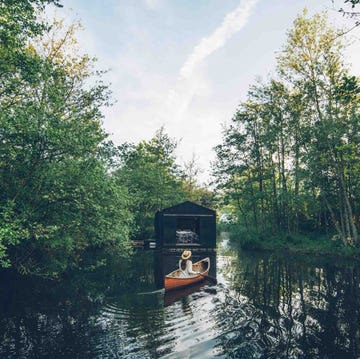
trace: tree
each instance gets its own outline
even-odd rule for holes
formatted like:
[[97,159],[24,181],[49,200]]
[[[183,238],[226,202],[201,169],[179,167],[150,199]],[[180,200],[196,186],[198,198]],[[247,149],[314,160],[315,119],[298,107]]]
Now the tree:
[[360,12],[354,11],[354,8],[358,5],[360,4],[360,0],[345,0],[344,3],[345,4],[351,4],[351,10],[349,10],[345,8],[340,8],[339,11],[341,13],[345,16],[351,18],[355,20],[355,26],[353,27],[349,30],[347,32],[351,31],[354,27],[356,27],[360,25]]
[[[111,245],[121,249],[126,247],[131,217],[127,207],[127,199],[124,189],[116,185],[107,170],[104,142],[107,136],[102,127],[101,107],[110,103],[108,87],[101,82],[101,73],[94,70],[94,61],[86,55],[78,55],[74,50],[76,25],[70,26],[59,39],[56,35],[64,30],[62,23],[55,21],[51,30],[44,27],[35,40],[31,37],[21,45],[21,51],[29,55],[30,60],[24,69],[22,64],[8,68],[8,72],[1,79],[5,89],[0,96],[0,144],[1,148],[0,157],[0,216],[2,231],[0,241],[9,251],[11,258],[7,261],[23,271],[40,271],[39,262],[56,262],[54,271],[64,271],[69,265],[78,264],[85,250]],[[48,263],[45,272],[49,269]]]
[[[340,237],[344,243],[352,244],[356,242],[358,235],[350,199],[351,194],[346,182],[346,177],[350,163],[344,158],[343,149],[349,150],[348,143],[354,139],[349,132],[354,117],[348,114],[356,110],[357,104],[353,101],[345,103],[339,93],[339,89],[344,87],[348,77],[348,71],[344,65],[342,55],[343,46],[335,30],[327,26],[325,15],[315,15],[313,19],[307,19],[305,13],[294,21],[294,28],[288,32],[288,40],[283,50],[282,55],[278,58],[280,75],[293,86],[296,90],[304,92],[307,104],[306,113],[312,139],[307,148],[308,157],[307,164],[315,188],[319,189],[321,197],[328,211]],[[339,217],[334,213],[339,210]]]
[[[0,167],[2,184],[6,175],[5,164],[13,159],[12,154],[8,157],[10,151],[7,145],[9,140],[6,135],[7,129],[7,125],[11,123],[6,118],[7,114],[11,113],[14,103],[19,100],[23,86],[30,86],[33,80],[39,61],[38,57],[27,48],[27,41],[31,38],[41,34],[45,31],[46,27],[44,23],[38,21],[36,17],[36,11],[44,8],[45,4],[52,3],[59,5],[57,1],[25,0],[23,1],[2,1],[0,7],[0,98],[1,114],[0,123],[1,127],[0,134],[1,158]],[[6,251],[9,246],[17,244],[22,238],[27,236],[27,231],[22,229],[22,220],[13,213],[14,203],[7,203],[5,188],[2,185],[0,199],[2,205],[0,219],[1,217],[2,227],[0,233],[0,265],[9,265],[9,261],[6,257]]]
[[175,162],[175,157],[174,152],[177,145],[176,141],[168,136],[162,127],[156,132],[154,137],[148,141],[143,141],[136,145],[126,143],[119,147],[120,163],[120,167],[114,174],[118,184],[127,188],[131,199],[130,206],[132,213],[134,213],[136,229],[133,233],[133,238],[138,238],[143,239],[153,235],[153,223],[155,212],[177,203],[185,199],[185,195],[182,189],[182,185],[178,168]]
[[188,161],[183,164],[181,171],[182,183],[183,191],[185,192],[187,200],[189,200],[203,206],[213,208],[215,207],[215,199],[214,192],[208,189],[208,187],[199,183],[198,177],[202,172],[202,170],[198,164],[198,159],[194,152],[192,158]]
[[248,93],[248,99],[240,104],[230,126],[224,129],[222,144],[216,147],[217,159],[213,170],[218,182],[218,189],[224,195],[225,203],[232,203],[239,212],[237,217],[241,219],[247,228],[262,232],[270,229],[274,233],[295,233],[304,230],[323,230],[329,233],[334,230],[345,245],[353,245],[358,241],[359,206],[356,200],[360,190],[358,178],[359,162],[359,97],[360,89],[358,79],[350,74],[343,61],[343,38],[338,36],[337,30],[328,26],[326,15],[316,15],[311,19],[305,11],[294,22],[294,26],[289,30],[287,41],[278,59],[278,77],[265,84],[259,83],[251,87]]

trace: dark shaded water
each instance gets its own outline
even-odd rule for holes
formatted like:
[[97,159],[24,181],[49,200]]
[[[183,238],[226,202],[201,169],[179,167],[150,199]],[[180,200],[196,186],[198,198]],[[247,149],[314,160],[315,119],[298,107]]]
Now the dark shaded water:
[[164,256],[154,252],[139,252],[130,263],[111,263],[107,266],[93,271],[73,274],[70,278],[59,283],[36,278],[21,278],[6,272],[0,273],[0,358],[243,358],[360,358],[360,280],[358,263],[352,262],[346,263],[322,258],[298,257],[253,253],[237,253],[227,249],[220,249],[216,256],[212,255],[212,276],[217,276],[217,285],[212,280],[184,290],[166,294],[157,290],[161,285],[162,274],[176,266],[177,256]]

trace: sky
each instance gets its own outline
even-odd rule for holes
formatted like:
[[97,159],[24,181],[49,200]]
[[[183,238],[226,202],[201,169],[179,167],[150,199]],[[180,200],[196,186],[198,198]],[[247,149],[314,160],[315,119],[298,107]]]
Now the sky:
[[[343,17],[336,10],[345,5],[341,0],[159,0],[62,0],[63,8],[57,11],[57,16],[64,17],[69,21],[80,20],[84,28],[77,36],[82,51],[96,57],[98,68],[109,70],[104,79],[109,82],[115,102],[113,106],[103,110],[104,116],[103,125],[116,145],[126,142],[136,143],[152,138],[157,130],[164,126],[166,133],[179,142],[176,154],[180,165],[191,160],[195,156],[198,165],[203,171],[198,180],[206,184],[211,172],[211,164],[215,159],[214,146],[221,143],[223,126],[230,121],[240,102],[245,100],[249,87],[259,78],[265,80],[275,73],[276,55],[285,43],[286,35],[297,15],[306,7],[311,14],[328,10],[330,20],[334,25],[350,27],[355,21]],[[350,32],[351,45],[345,54],[354,75],[360,75],[360,32],[358,28]]]

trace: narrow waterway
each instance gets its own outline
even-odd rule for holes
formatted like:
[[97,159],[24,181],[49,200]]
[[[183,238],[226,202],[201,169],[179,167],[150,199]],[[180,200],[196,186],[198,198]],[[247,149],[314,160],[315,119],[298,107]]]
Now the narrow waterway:
[[154,251],[138,251],[132,260],[127,263],[112,263],[107,266],[91,271],[75,273],[62,282],[53,282],[38,278],[22,278],[8,272],[0,272],[0,358],[215,358],[358,358],[360,354],[360,288],[359,263],[339,261],[333,259],[304,256],[276,255],[269,253],[239,253],[224,246],[210,256],[212,263],[211,274],[217,281],[209,280],[187,289],[165,294],[161,289],[163,273],[176,267],[178,256],[166,256]]

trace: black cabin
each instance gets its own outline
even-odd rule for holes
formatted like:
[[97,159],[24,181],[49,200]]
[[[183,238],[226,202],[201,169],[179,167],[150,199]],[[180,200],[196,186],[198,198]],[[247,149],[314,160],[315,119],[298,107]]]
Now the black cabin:
[[155,235],[158,248],[197,248],[201,248],[212,249],[216,247],[216,212],[212,210],[189,201],[187,201],[174,206],[169,207],[157,212],[155,216]]

